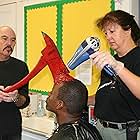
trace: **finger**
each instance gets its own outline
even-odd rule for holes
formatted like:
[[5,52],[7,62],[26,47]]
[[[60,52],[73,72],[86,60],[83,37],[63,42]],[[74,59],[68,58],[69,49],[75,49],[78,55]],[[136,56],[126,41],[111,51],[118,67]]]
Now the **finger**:
[[10,95],[4,92],[1,92],[1,94],[5,97],[9,97]]
[[13,102],[13,101],[12,97],[5,97],[7,96],[3,97],[3,101],[8,102]]
[[108,63],[109,62],[105,60],[101,63],[100,68],[103,69]]
[[12,97],[13,98],[18,94],[18,90],[14,90],[14,91],[8,93],[8,95]]
[[0,85],[0,90],[3,91],[4,90],[4,86]]
[[103,62],[101,61],[104,61],[105,57],[105,53],[103,52],[99,52],[97,56],[93,59],[93,63],[99,65]]
[[101,51],[96,51],[98,52],[95,52],[89,56],[89,57],[93,59],[97,57],[100,52]]

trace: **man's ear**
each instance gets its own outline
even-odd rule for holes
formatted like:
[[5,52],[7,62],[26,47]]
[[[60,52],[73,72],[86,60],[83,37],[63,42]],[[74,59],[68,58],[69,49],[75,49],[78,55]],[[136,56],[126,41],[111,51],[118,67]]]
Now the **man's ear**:
[[62,109],[64,106],[64,102],[61,100],[59,100],[57,105],[56,108],[58,110]]

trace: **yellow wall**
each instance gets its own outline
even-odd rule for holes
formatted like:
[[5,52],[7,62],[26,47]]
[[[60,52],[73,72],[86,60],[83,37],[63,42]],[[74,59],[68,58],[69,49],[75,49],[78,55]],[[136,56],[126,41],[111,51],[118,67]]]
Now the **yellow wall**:
[[[90,36],[94,36],[100,38],[101,44],[101,49],[105,50],[109,50],[109,49],[103,35],[96,26],[95,21],[99,18],[103,16],[106,12],[111,11],[111,0],[68,0],[62,0],[64,1],[46,3],[33,5],[25,7],[25,33],[26,61],[31,71],[37,63],[40,58],[41,54],[41,50],[45,47],[45,43],[43,38],[41,32],[42,31],[46,32],[54,41],[58,47],[61,51],[64,62],[67,63],[70,59],[83,40]],[[30,82],[30,89],[35,90],[39,92],[45,92],[50,91],[53,85],[53,81],[52,76],[47,66]],[[95,94],[97,88],[99,83],[100,77],[100,72],[93,66],[92,75],[92,84],[88,87],[90,95]],[[71,71],[71,75],[75,76],[75,71]]]

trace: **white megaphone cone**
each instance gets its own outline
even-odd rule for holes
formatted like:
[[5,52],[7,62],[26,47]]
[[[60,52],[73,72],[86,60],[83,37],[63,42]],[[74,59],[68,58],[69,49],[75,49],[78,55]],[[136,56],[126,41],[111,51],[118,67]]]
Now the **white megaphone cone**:
[[70,69],[72,70],[76,68],[78,66],[83,62],[89,59],[89,56],[93,53],[99,50],[99,48],[100,42],[98,38],[94,37],[88,37],[88,38],[84,40],[76,51],[72,58],[71,59],[68,63],[69,64],[67,64]]
[[[89,56],[95,52],[99,50],[100,46],[100,42],[98,38],[94,37],[88,37],[88,38],[84,40],[76,51],[72,58],[71,59],[68,63],[69,64],[67,64],[70,69],[72,70],[74,69],[82,63],[90,58]],[[116,73],[111,66],[107,64],[108,65],[105,65],[103,69],[111,76],[116,80],[117,75],[116,74]]]

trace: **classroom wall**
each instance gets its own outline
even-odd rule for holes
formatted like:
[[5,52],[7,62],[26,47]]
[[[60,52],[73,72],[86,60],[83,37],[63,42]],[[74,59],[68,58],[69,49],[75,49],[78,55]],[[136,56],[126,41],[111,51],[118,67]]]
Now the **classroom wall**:
[[[13,56],[17,57],[22,60],[24,60],[24,12],[24,7],[25,5],[29,5],[41,3],[45,2],[56,1],[54,0],[0,0],[0,25],[9,25],[16,31],[17,35],[17,43],[14,53],[13,51]],[[139,22],[139,0],[115,0],[115,9],[121,9],[129,12],[136,16],[136,20]]]
[[[25,51],[24,46],[25,46],[24,41],[24,18],[24,7],[26,6],[38,4],[46,2],[54,1],[56,0],[35,0],[37,1],[31,0],[0,0],[0,19],[1,17],[0,24],[3,25],[9,25],[16,31],[17,37],[17,44],[14,51],[12,55],[24,61],[25,57],[24,56],[25,53],[23,52]],[[134,15],[136,16],[136,19],[139,23],[139,8],[138,10],[139,1],[137,0],[115,0],[115,9],[121,9],[133,14]],[[96,92],[92,92],[90,93],[94,93]]]

